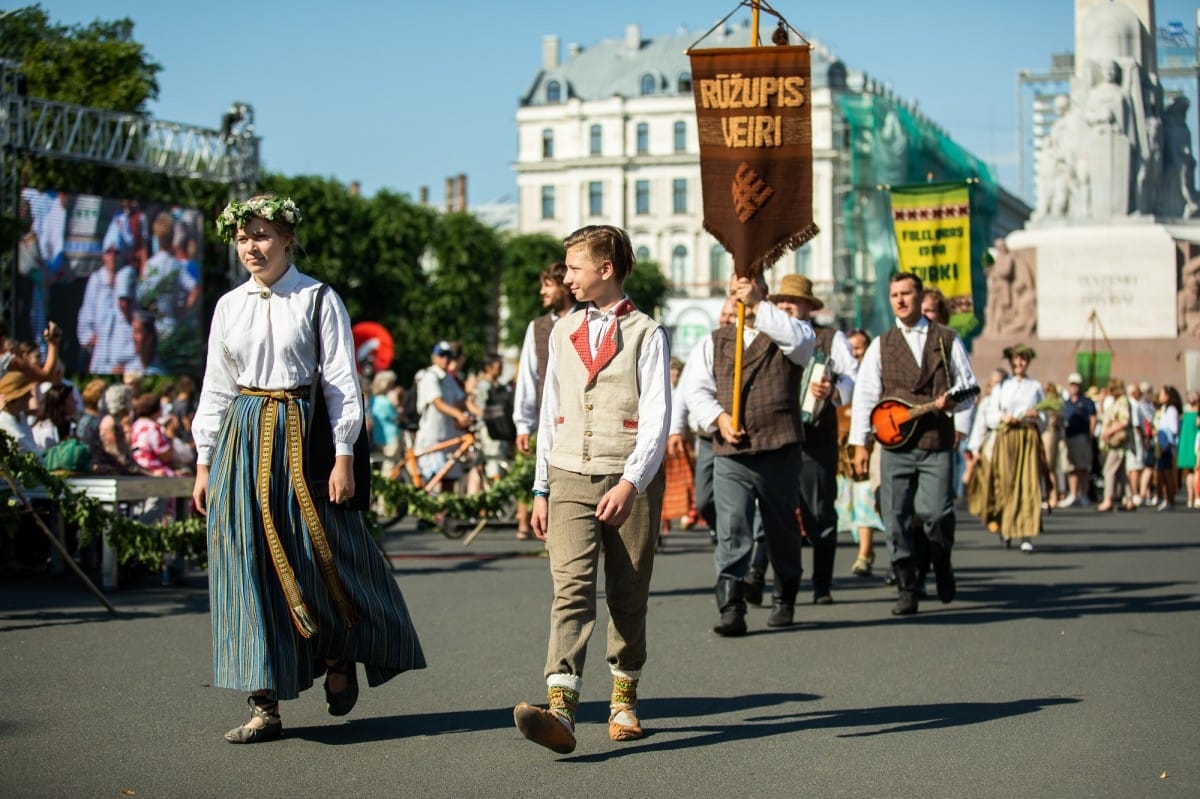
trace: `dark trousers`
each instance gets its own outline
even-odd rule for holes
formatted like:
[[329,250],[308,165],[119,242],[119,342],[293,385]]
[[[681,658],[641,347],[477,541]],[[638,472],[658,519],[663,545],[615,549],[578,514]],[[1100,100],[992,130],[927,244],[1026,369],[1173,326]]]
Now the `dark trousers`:
[[838,450],[836,446],[813,447],[805,445],[801,450],[801,465],[799,475],[799,503],[804,530],[811,542],[826,541],[836,541],[837,527],[836,507]]
[[712,533],[716,531],[716,509],[713,486],[713,456],[711,439],[698,436],[696,440],[694,474],[695,508]]
[[880,497],[881,513],[890,545],[892,562],[919,556],[922,545],[912,527],[914,517],[921,518],[923,531],[930,544],[940,544],[948,553],[952,548],[955,536],[956,520],[954,511],[953,470],[953,453],[949,451],[936,452],[918,449],[905,451],[885,450],[881,453],[881,474]]
[[743,579],[750,565],[755,526],[756,509],[760,513],[772,567],[780,580],[799,578],[801,542],[796,521],[796,483],[788,476],[797,474],[800,464],[799,445],[789,445],[777,450],[758,454],[718,456],[714,458],[714,474],[716,501],[718,543],[715,552],[715,562],[718,578]]

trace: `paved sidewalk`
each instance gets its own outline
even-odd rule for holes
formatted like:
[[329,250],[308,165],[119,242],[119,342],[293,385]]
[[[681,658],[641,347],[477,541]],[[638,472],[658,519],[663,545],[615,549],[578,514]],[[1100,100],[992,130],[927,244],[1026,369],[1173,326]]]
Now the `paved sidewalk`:
[[912,619],[889,616],[894,594],[878,580],[849,576],[855,550],[847,540],[839,551],[832,607],[798,606],[796,627],[768,631],[765,610],[751,609],[749,636],[731,641],[713,636],[712,561],[705,532],[675,533],[656,563],[650,614],[650,655],[641,688],[646,740],[621,745],[606,740],[607,675],[602,624],[592,640],[575,755],[560,758],[523,740],[512,725],[512,704],[542,699],[550,583],[538,542],[516,542],[511,528],[488,529],[470,546],[405,528],[385,541],[423,640],[430,667],[365,692],[345,721],[325,715],[320,688],[283,706],[285,738],[260,746],[230,747],[220,735],[246,717],[242,696],[211,688],[211,639],[205,577],[194,573],[183,587],[160,588],[153,581],[111,594],[122,615],[112,618],[72,580],[27,579],[0,583],[0,797],[422,797],[887,797],[1200,797],[1200,512],[1107,514],[1076,508],[1054,514],[1033,555],[1004,549],[972,521],[963,521],[956,556],[960,599],[946,607],[930,599]]

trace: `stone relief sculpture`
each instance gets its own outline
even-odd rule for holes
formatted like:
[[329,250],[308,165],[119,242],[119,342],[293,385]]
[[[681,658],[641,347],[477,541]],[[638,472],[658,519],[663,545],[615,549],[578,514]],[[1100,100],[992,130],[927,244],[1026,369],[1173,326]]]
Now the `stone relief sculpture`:
[[1200,257],[1195,257],[1186,262],[1181,271],[1181,287],[1178,293],[1177,304],[1178,313],[1177,318],[1178,330],[1180,334],[1200,338]]
[[1143,28],[1135,13],[1120,2],[1093,5],[1085,20],[1086,38],[1077,57],[1083,69],[1072,83],[1070,101],[1064,96],[1055,99],[1056,120],[1044,141],[1036,166],[1036,206],[1033,218],[1044,222],[1097,221],[1140,215],[1184,220],[1200,216],[1200,202],[1195,185],[1196,160],[1190,144],[1186,98],[1176,97],[1164,109],[1162,89],[1153,65],[1141,64]]
[[988,294],[982,335],[989,338],[1020,336],[1032,336],[1036,331],[1037,312],[1036,303],[1036,280],[1032,265],[1008,249],[1004,239],[999,238],[994,241],[994,261],[987,271]]
[[1121,74],[1117,63],[1109,61],[1102,68],[1103,80],[1088,91],[1084,115],[1087,128],[1083,143],[1083,155],[1088,165],[1091,216],[1097,218],[1129,215],[1129,204],[1131,167],[1134,160],[1134,118],[1129,96],[1120,81]]

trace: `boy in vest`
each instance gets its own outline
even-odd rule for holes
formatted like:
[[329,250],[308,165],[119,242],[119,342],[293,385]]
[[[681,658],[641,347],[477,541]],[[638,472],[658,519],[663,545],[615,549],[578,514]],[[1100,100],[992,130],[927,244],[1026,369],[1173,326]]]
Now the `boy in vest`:
[[[797,392],[804,366],[813,353],[815,338],[811,324],[792,318],[768,301],[765,281],[735,276],[730,285],[730,293],[746,306],[747,326],[739,342],[735,325],[718,329],[702,342],[706,370],[689,388],[688,407],[702,428],[713,432],[714,474],[718,541],[714,556],[717,574],[716,599],[721,619],[713,629],[720,636],[740,636],[747,633],[745,579],[751,565],[756,512],[760,513],[771,565],[775,573],[773,607],[767,626],[786,626],[792,624],[801,571],[795,476],[800,468],[802,430]],[[744,348],[742,384],[734,388],[734,364],[737,348]],[[741,419],[735,429],[731,414],[735,390],[741,398]]]
[[958,406],[949,398],[950,391],[976,387],[976,379],[961,341],[953,331],[921,315],[923,282],[912,273],[895,273],[891,279],[888,293],[897,324],[870,344],[860,364],[853,397],[852,422],[848,440],[854,447],[854,468],[860,474],[868,472],[867,436],[871,433],[871,412],[882,398],[898,398],[913,404],[936,402],[937,411],[918,417],[913,433],[905,444],[881,452],[880,507],[888,538],[899,595],[893,615],[911,615],[918,611],[917,575],[920,555],[920,532],[912,529],[913,516],[921,518],[935,574],[938,596],[944,604],[953,600],[956,588],[950,557],[955,535],[953,458],[956,441],[954,410],[969,407],[970,399]]
[[610,615],[606,654],[613,680],[608,733],[613,741],[636,740],[644,735],[637,713],[637,685],[646,657],[646,609],[665,481],[662,469],[670,416],[669,349],[664,328],[632,305],[621,286],[634,267],[633,249],[625,232],[613,226],[587,226],[565,239],[567,273],[564,283],[583,306],[559,321],[551,332],[541,406],[531,522],[535,536],[546,541],[554,587],[549,648],[545,669],[549,710],[521,702],[514,710],[515,724],[525,737],[562,755],[575,750],[574,725],[588,641],[595,625],[599,554],[605,552],[605,592]]

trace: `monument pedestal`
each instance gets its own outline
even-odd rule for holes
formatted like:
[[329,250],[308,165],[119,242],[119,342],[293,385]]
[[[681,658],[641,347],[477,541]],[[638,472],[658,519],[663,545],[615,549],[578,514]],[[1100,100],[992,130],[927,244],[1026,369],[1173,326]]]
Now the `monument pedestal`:
[[1200,230],[1194,225],[1165,225],[1150,218],[1128,217],[1102,225],[1094,223],[1027,229],[1010,234],[1006,241],[1009,252],[1035,286],[1015,291],[1014,296],[1036,301],[1036,317],[1027,306],[1017,310],[1029,320],[1037,319],[1032,331],[1013,331],[1002,323],[993,323],[973,342],[972,361],[980,375],[993,368],[1006,366],[1002,353],[1005,347],[1022,341],[1034,347],[1038,356],[1030,371],[1035,378],[1064,384],[1068,374],[1077,370],[1076,352],[1112,351],[1111,375],[1119,379],[1186,386],[1187,351],[1200,351],[1200,339],[1178,335],[1177,313],[1179,265],[1200,247]]

